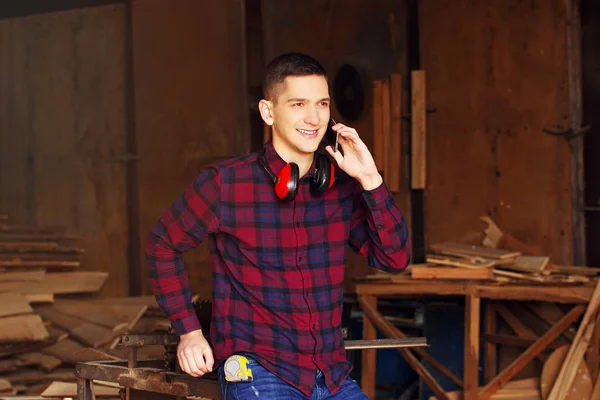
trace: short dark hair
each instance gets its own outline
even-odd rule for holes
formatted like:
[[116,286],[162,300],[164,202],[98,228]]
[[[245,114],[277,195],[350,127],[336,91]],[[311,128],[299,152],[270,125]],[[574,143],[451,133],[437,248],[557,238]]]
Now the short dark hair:
[[308,55],[300,53],[286,53],[278,56],[269,62],[266,69],[263,85],[263,93],[266,100],[276,100],[278,86],[280,86],[288,76],[301,76],[316,75],[323,76],[327,79],[326,70],[316,59]]

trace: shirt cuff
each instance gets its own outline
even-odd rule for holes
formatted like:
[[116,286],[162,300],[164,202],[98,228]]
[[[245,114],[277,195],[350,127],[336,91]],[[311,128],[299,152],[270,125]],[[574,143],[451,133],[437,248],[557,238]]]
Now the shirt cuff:
[[363,192],[363,196],[369,209],[374,210],[380,210],[384,208],[386,202],[390,197],[391,195],[387,187],[384,182],[379,186],[372,190]]
[[180,318],[174,319],[172,320],[172,324],[176,334],[179,336],[202,328],[197,317],[194,311],[190,311]]

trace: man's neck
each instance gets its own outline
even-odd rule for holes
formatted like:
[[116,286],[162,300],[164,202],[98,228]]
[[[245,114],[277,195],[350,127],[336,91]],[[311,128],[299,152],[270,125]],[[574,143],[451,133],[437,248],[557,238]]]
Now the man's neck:
[[301,154],[290,151],[288,147],[282,146],[282,143],[274,138],[273,143],[274,148],[277,153],[285,162],[289,163],[293,162],[297,164],[299,168],[299,174],[301,178],[308,172],[313,161],[314,155],[313,153],[307,154]]

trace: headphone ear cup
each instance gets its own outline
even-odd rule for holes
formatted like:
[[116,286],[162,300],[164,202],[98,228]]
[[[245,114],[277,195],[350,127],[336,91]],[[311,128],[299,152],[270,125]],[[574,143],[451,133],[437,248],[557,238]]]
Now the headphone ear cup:
[[315,173],[313,179],[311,183],[311,193],[315,196],[319,196],[326,192],[333,184],[333,165],[327,156],[317,153]]
[[296,196],[298,190],[299,178],[299,168],[297,164],[294,163],[290,163],[284,166],[277,176],[277,180],[275,184],[275,190],[277,197],[284,201],[289,201],[293,200]]

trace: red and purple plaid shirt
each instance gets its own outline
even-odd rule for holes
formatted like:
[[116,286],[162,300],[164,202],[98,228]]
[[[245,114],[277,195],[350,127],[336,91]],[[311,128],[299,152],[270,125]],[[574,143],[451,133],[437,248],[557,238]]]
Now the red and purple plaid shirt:
[[[311,195],[310,184],[316,163],[300,181],[298,193],[294,201],[287,203],[276,198],[271,180],[257,161],[262,152],[218,163],[203,170],[185,192],[160,219],[152,230],[146,248],[152,289],[159,304],[169,316],[178,335],[201,328],[191,304],[191,294],[181,254],[197,246],[207,238],[209,242],[213,281],[213,312],[210,333],[216,365],[234,353],[248,353],[269,370],[310,397],[317,369],[322,370],[329,390],[334,394],[352,369],[347,359],[341,332],[344,271],[348,246],[367,258],[369,265],[384,271],[402,271],[409,263],[409,244],[407,228],[402,215],[384,184],[371,191],[364,191],[357,181],[337,170],[336,183],[321,197]],[[274,172],[286,165],[269,142],[265,147],[264,157]]]

